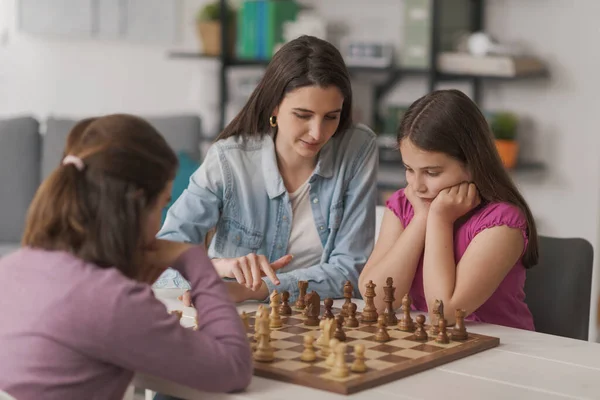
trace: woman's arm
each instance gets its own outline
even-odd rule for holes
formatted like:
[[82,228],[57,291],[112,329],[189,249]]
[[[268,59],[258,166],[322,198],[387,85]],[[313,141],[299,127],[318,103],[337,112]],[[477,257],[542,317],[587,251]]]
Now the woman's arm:
[[230,300],[224,284],[215,271],[204,250],[200,247],[194,247],[184,252],[172,265],[192,284],[191,294],[198,314],[198,331],[182,327],[177,317],[168,314],[163,304],[155,298],[149,286],[114,276],[115,282],[102,285],[104,289],[115,290],[100,298],[87,328],[78,327],[79,335],[71,331],[70,336],[78,338],[71,345],[94,358],[123,367],[128,370],[141,372],[167,379],[200,390],[219,392],[226,392],[243,389],[249,384],[253,370],[252,355],[247,336],[239,315],[234,305]]
[[[365,285],[372,280],[377,286],[376,290],[384,286],[388,277],[392,277],[397,294],[393,306],[395,310],[401,305],[402,297],[410,291],[417,266],[425,245],[425,234],[427,215],[421,214],[414,217],[404,230],[401,220],[391,211],[386,209],[383,219],[380,234],[373,252],[360,276],[359,283],[361,293],[364,297],[366,289]],[[384,311],[383,292],[379,289],[379,294],[374,299],[375,307],[380,311]]]

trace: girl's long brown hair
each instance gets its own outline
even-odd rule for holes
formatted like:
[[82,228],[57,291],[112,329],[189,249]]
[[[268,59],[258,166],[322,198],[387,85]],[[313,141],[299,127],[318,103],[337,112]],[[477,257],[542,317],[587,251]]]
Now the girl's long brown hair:
[[85,166],[81,171],[73,164],[59,165],[39,188],[29,208],[22,244],[29,247],[69,252],[84,260],[94,263],[101,267],[116,267],[126,276],[137,280],[143,273],[140,258],[146,212],[176,173],[178,164],[177,157],[161,135],[145,120],[129,115],[117,114],[80,121],[72,130],[68,136],[64,154],[79,157]]
[[502,163],[494,143],[492,133],[488,123],[474,102],[463,93],[457,90],[438,90],[425,95],[413,103],[406,112],[400,125],[397,138],[398,144],[406,138],[423,150],[444,153],[464,163],[468,168],[483,200],[489,202],[506,202],[519,208],[527,218],[528,245],[523,257],[523,264],[527,269],[538,263],[538,241],[536,225],[528,205],[516,187]]

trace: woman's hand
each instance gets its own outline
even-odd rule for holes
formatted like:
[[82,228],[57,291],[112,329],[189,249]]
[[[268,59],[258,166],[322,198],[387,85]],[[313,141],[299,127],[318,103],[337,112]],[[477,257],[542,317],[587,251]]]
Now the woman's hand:
[[261,279],[259,288],[255,290],[250,289],[245,286],[233,281],[229,282],[225,282],[228,292],[230,297],[233,302],[238,303],[249,300],[264,301],[269,295],[267,286]]
[[439,193],[433,201],[430,208],[430,213],[443,220],[449,223],[453,223],[458,219],[476,207],[482,202],[475,184],[464,182],[463,183],[444,189]]
[[276,285],[281,284],[274,272],[289,264],[293,257],[289,255],[284,256],[270,264],[265,256],[252,253],[242,257],[234,258],[213,259],[213,263],[220,277],[229,278],[235,278],[237,282],[247,288],[255,291],[260,289],[261,285],[263,284],[262,277],[266,276]]

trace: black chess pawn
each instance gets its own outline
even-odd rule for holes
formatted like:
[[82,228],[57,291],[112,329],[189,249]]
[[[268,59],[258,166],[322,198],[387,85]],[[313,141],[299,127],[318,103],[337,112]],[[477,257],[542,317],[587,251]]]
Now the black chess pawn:
[[345,320],[345,326],[352,328],[358,327],[359,326],[359,322],[356,316],[357,305],[354,303],[350,303],[348,307],[348,315]]
[[281,293],[282,303],[279,308],[279,314],[282,315],[290,315],[292,314],[292,310],[289,304],[289,299],[290,295],[288,291],[284,291]]
[[412,301],[409,295],[407,294],[403,297],[402,304],[403,315],[398,325],[399,330],[407,332],[411,332],[414,331],[414,324],[410,314]]
[[333,299],[331,298],[326,298],[323,303],[324,303],[325,309],[324,316],[323,314],[323,319],[333,319],[334,317],[334,315],[332,311],[333,303]]
[[444,344],[448,344],[450,342],[446,329],[447,322],[445,318],[440,318],[438,326],[439,328],[439,332],[437,336],[436,341],[438,343]]
[[428,336],[424,326],[425,322],[426,319],[424,315],[420,314],[415,318],[417,326],[414,335],[415,340],[422,341],[426,341],[428,340]]
[[454,327],[451,333],[452,340],[460,341],[464,341],[468,338],[468,334],[465,327],[464,320],[466,313],[465,309],[456,309],[455,312],[455,316],[456,322]]
[[390,337],[388,332],[387,331],[386,326],[385,317],[386,316],[382,315],[378,317],[377,324],[378,329],[375,335],[375,341],[380,342],[385,342],[390,340]]
[[338,315],[335,319],[336,326],[334,334],[334,338],[340,340],[338,341],[342,342],[346,341],[346,335],[342,327],[344,323],[344,318],[342,315]]

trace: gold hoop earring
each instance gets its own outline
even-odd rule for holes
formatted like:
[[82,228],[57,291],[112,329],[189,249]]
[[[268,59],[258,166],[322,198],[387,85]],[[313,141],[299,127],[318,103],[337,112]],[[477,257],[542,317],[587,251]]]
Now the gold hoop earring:
[[271,126],[272,127],[276,127],[277,125],[277,118],[276,116],[272,116],[269,118],[269,122]]

